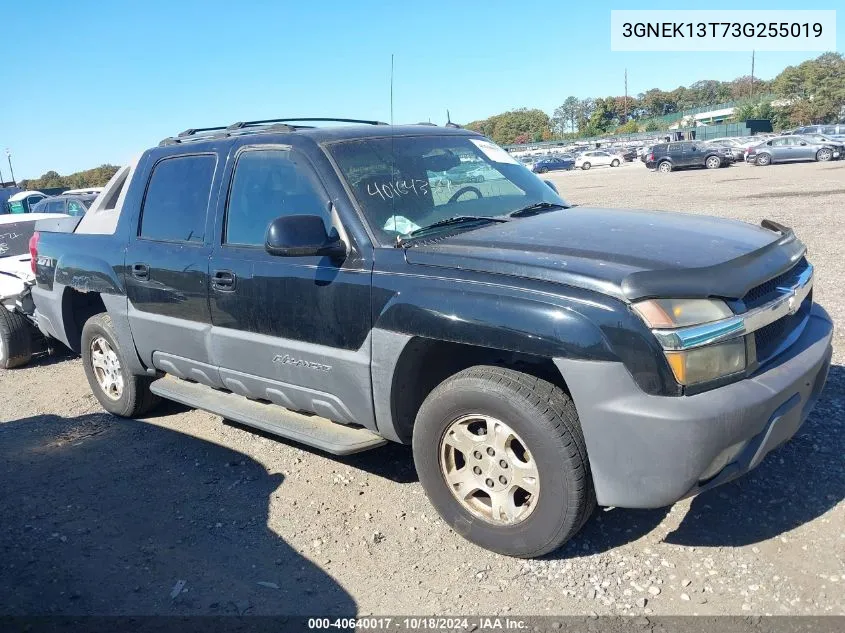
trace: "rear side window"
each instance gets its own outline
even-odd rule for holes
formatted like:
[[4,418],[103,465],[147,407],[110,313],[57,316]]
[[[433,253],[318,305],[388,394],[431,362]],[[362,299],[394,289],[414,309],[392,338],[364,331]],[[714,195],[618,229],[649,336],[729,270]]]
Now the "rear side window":
[[156,241],[203,242],[209,198],[216,162],[216,155],[193,155],[163,159],[155,165],[148,185],[141,216],[140,237]]
[[266,231],[270,223],[278,217],[288,215],[318,215],[328,221],[327,200],[321,193],[310,165],[293,150],[273,148],[247,150],[240,154],[236,163],[228,201],[224,243],[236,245],[260,246],[264,244]]
[[47,213],[64,214],[65,212],[65,200],[52,200],[47,203]]

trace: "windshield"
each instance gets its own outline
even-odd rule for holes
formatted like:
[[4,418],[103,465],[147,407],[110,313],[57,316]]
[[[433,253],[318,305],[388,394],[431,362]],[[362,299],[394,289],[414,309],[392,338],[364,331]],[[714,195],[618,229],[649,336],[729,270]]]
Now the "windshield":
[[[331,144],[329,149],[351,189],[377,239],[384,244],[395,242],[397,237],[447,219],[462,216],[497,217],[543,202],[568,206],[557,193],[504,150],[483,137],[451,136],[403,136],[352,140]],[[446,225],[442,231],[454,230],[454,226]]]

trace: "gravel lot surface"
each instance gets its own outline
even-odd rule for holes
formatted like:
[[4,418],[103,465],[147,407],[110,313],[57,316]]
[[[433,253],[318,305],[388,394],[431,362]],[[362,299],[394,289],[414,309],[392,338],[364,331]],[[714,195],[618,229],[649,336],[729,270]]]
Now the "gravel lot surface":
[[[205,413],[167,404],[145,420],[124,420],[104,414],[90,393],[79,361],[68,356],[42,360],[26,368],[0,374],[0,613],[129,614],[508,614],[845,614],[845,489],[843,415],[845,404],[845,342],[840,328],[828,387],[799,435],[739,481],[666,509],[651,511],[600,510],[574,540],[552,555],[531,562],[501,557],[467,543],[441,522],[421,491],[407,447],[390,446],[347,458],[335,458],[248,431]],[[818,276],[815,296],[839,323],[845,322],[843,238],[845,234],[845,161],[656,174],[635,163],[620,168],[548,174],[569,200],[583,205],[685,210],[757,222],[767,217],[793,227],[809,248]]]

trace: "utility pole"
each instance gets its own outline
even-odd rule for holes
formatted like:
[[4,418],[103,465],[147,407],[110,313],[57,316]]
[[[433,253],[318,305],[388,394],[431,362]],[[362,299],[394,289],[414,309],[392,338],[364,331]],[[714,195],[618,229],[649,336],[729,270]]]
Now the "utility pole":
[[624,75],[624,85],[625,89],[624,106],[624,116],[625,120],[624,123],[627,123],[628,118],[627,109],[628,92],[627,83],[627,68],[625,68]]
[[751,74],[750,97],[753,98],[754,90],[754,84],[755,62],[755,52],[756,51],[752,50]]
[[11,153],[8,147],[5,149],[10,169],[13,185],[13,186],[17,187],[16,182],[12,165],[11,158]]

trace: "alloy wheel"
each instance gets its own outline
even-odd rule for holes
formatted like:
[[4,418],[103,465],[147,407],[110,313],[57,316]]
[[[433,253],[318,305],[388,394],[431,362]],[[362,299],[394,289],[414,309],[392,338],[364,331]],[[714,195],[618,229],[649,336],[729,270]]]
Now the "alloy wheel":
[[113,400],[118,400],[123,396],[124,382],[119,357],[106,339],[99,335],[91,341],[91,363],[94,375],[103,393]]
[[495,525],[513,525],[524,521],[536,507],[540,490],[540,479],[537,465],[521,437],[508,425],[500,420],[481,414],[470,414],[457,419],[448,426],[440,441],[439,454],[441,472],[447,486],[463,508],[479,518]]

